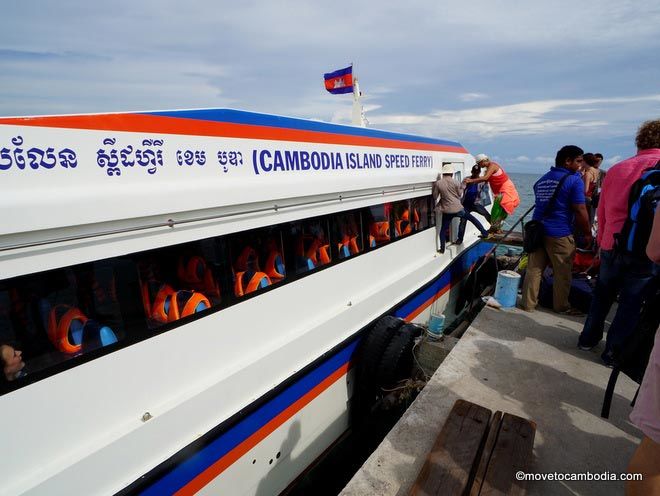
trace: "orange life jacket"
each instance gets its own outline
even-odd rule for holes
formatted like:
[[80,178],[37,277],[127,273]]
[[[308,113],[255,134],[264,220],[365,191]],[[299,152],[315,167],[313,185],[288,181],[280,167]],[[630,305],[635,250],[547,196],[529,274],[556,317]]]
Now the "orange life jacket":
[[277,282],[285,278],[286,274],[285,267],[282,255],[278,251],[272,250],[269,254],[266,261],[265,268],[265,272],[271,280],[273,282]]
[[167,297],[165,301],[163,310],[167,310],[167,322],[172,322],[184,317],[195,314],[201,304],[205,309],[210,308],[211,304],[204,294],[195,291],[183,290],[175,293]]
[[236,272],[234,291],[237,297],[241,297],[254,291],[262,287],[265,287],[271,285],[271,281],[268,275],[262,272],[248,271]]
[[398,237],[409,234],[412,230],[411,225],[409,221],[409,209],[405,209],[399,218],[395,220],[395,235]]
[[390,227],[388,221],[379,221],[371,224],[371,234],[374,238],[376,242],[384,242],[390,240]]
[[351,237],[345,234],[344,234],[340,243],[338,243],[338,250],[340,258],[346,258],[352,255],[359,253],[359,248],[357,244],[357,236]]
[[321,245],[321,242],[319,238],[315,238],[312,242],[310,246],[307,250],[305,254],[306,258],[312,262],[314,268],[323,265],[328,264],[331,260],[329,252],[329,244]]
[[76,344],[71,341],[70,326],[75,321],[79,321],[83,327],[89,319],[77,308],[62,304],[53,307],[50,311],[49,315],[47,333],[50,340],[57,350],[69,354],[80,352],[82,344]]
[[165,308],[165,305],[167,298],[174,294],[175,290],[171,286],[155,281],[148,281],[142,285],[142,293],[143,303],[145,310],[145,314],[150,318],[162,323],[168,322],[168,314]]

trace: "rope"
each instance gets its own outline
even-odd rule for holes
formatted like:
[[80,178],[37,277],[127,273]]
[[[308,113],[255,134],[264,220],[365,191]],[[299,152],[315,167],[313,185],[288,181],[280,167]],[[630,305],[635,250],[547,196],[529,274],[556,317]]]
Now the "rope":
[[422,366],[418,360],[416,355],[415,353],[415,349],[423,342],[427,340],[426,333],[426,331],[424,331],[424,335],[415,343],[412,350],[412,354],[415,362],[421,371],[424,375],[426,381],[429,382],[428,381],[431,377]]

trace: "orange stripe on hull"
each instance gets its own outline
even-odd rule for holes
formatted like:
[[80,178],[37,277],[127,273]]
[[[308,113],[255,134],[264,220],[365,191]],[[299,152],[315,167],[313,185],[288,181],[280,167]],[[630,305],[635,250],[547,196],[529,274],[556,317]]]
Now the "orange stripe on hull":
[[216,137],[270,140],[376,147],[466,153],[464,147],[456,146],[411,142],[403,140],[377,138],[275,127],[200,120],[196,119],[164,117],[145,114],[106,114],[97,116],[78,116],[11,118],[0,119],[0,125],[10,125],[125,132],[137,132],[159,134],[192,135]]
[[307,393],[276,416],[248,438],[193,479],[185,486],[175,493],[178,496],[189,496],[196,493],[218,476],[250,450],[303,408],[340,378],[345,375],[350,367],[350,363],[346,363],[335,371]]

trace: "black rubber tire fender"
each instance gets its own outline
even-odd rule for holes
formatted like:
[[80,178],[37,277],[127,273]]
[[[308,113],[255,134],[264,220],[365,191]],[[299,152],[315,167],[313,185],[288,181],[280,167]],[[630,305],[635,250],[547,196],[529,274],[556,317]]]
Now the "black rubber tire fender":
[[357,377],[359,385],[367,388],[374,384],[378,367],[382,357],[389,344],[396,332],[405,322],[401,319],[391,316],[385,316],[378,320],[368,332],[361,344],[360,351],[358,358]]
[[409,374],[412,367],[413,358],[412,354],[414,343],[414,334],[418,326],[410,325],[406,325],[401,328],[392,339],[383,354],[377,369],[377,380],[376,382],[379,387],[389,387],[394,385],[397,380],[406,378]]
[[405,322],[401,319],[390,316],[383,316],[372,327],[368,329],[356,353],[355,385],[352,400],[351,414],[353,423],[360,426],[369,416],[371,409],[377,398],[378,392],[376,381],[376,371],[383,354],[396,332]]

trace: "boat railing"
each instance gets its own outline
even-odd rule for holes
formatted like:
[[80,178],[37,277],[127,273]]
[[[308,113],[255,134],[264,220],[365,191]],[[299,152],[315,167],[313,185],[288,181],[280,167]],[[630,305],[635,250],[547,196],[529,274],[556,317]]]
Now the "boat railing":
[[[495,241],[494,245],[486,255],[486,258],[495,252],[498,247],[503,244],[509,244],[522,245],[522,240],[524,233],[524,227],[519,234],[517,231],[513,237],[512,235],[518,225],[524,226],[527,216],[534,210],[534,206],[532,206],[520,216],[516,222],[502,235],[496,235],[492,236],[492,241]],[[490,235],[486,240],[491,239]]]
[[[512,241],[512,234],[519,225],[524,226],[527,217],[533,210],[535,206],[532,206],[520,216],[516,222],[502,235],[497,235],[492,238],[493,245],[484,256],[483,259],[479,265],[472,268],[470,273],[479,271],[492,256],[495,261],[496,268],[498,271],[496,252],[497,248],[503,244],[513,244],[521,246],[522,244],[522,234],[516,232],[516,239],[514,244]],[[477,296],[484,296],[482,295],[476,295],[474,290],[468,308],[468,313],[472,313],[475,309],[474,305]],[[493,288],[491,288],[484,293],[488,294]],[[491,237],[485,239],[488,243]],[[521,258],[524,253],[524,249],[520,256]],[[476,283],[474,287],[476,290]]]

